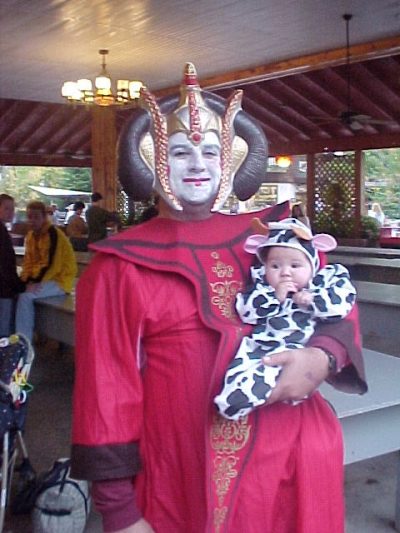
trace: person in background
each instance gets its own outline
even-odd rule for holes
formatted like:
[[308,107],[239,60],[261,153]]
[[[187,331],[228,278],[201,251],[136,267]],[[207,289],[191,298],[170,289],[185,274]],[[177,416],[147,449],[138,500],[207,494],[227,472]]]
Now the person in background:
[[311,227],[309,218],[310,217],[306,216],[304,207],[301,203],[297,203],[292,206],[291,216],[297,219],[305,225],[310,228]]
[[87,236],[88,231],[88,227],[85,221],[82,216],[82,214],[85,208],[85,204],[81,201],[75,202],[73,207],[74,213],[69,219],[66,228],[66,234],[70,237],[82,237]]
[[106,210],[101,205],[103,197],[100,193],[96,192],[91,195],[91,205],[86,212],[86,218],[88,229],[88,242],[91,243],[101,240],[107,237],[107,228],[110,223],[119,224],[119,218],[117,214]]
[[[210,92],[201,91],[193,64],[186,64],[180,95],[172,95],[159,102],[145,87],[141,90],[143,106],[126,124],[119,142],[119,179],[132,199],[149,197],[152,187],[160,196],[158,217],[90,246],[96,253],[77,285],[75,375],[71,475],[75,478],[92,480],[92,493],[106,532],[169,532],[178,533],[229,532],[276,533],[342,533],[344,528],[343,484],[343,453],[340,423],[332,409],[316,390],[329,375],[329,359],[343,357],[346,366],[329,379],[336,386],[357,393],[366,391],[356,314],[318,329],[305,347],[272,356],[267,363],[284,367],[268,406],[237,422],[219,416],[212,400],[220,388],[224,373],[246,330],[234,314],[234,295],[245,285],[252,258],[243,248],[254,214],[225,215],[219,212],[232,190],[243,201],[256,193],[267,164],[267,143],[259,125],[240,108],[241,91],[236,91],[228,101]],[[263,223],[289,217],[289,205],[285,203],[257,212]],[[143,161],[147,133],[154,138],[147,145],[154,151]],[[306,394],[310,397],[295,408],[285,401],[302,399]],[[237,135],[245,142],[240,145],[234,142]]]
[[60,225],[61,222],[60,217],[60,212],[59,212],[57,204],[51,204],[48,209],[48,214],[50,222],[55,226]]
[[27,204],[27,219],[31,229],[28,233],[25,240],[25,254],[22,267],[21,279],[26,283],[26,291],[19,296],[16,311],[16,331],[25,335],[28,339],[32,341],[34,325],[34,299],[63,295],[72,291],[74,282],[77,272],[77,265],[74,252],[71,243],[63,231],[55,227],[48,221],[45,204],[39,201],[32,201]]
[[378,222],[380,226],[383,226],[385,221],[385,215],[382,209],[380,204],[377,202],[373,202],[371,208],[368,212],[368,216],[375,218]]
[[5,224],[13,222],[15,207],[14,198],[4,193],[0,195],[0,337],[9,335],[14,332],[14,311],[15,299],[17,295],[25,290],[25,285],[17,275],[16,259],[10,234]]

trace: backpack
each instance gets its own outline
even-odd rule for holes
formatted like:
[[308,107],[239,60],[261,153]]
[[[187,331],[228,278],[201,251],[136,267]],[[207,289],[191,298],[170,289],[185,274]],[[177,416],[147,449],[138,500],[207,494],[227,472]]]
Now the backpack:
[[32,513],[33,533],[83,533],[90,510],[90,504],[89,485],[87,481],[71,479],[70,474],[70,459],[59,459],[54,463],[52,468],[41,477]]

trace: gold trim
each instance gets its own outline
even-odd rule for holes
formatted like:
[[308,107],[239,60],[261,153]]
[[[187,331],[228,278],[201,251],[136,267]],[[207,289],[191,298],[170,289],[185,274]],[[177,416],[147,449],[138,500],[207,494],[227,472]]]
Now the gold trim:
[[227,507],[221,507],[223,508],[218,508],[214,510],[214,523],[215,531],[216,533],[220,533],[222,524],[223,524],[226,518],[227,511]]
[[220,531],[221,526],[226,517],[226,506],[223,505],[225,497],[228,492],[232,481],[238,474],[236,467],[240,459],[237,453],[240,450],[247,444],[250,434],[251,426],[248,422],[248,416],[244,417],[236,421],[227,420],[215,413],[210,433],[211,447],[216,453],[213,463],[213,479],[218,500],[218,507],[214,509],[214,526],[216,532]]
[[240,291],[242,287],[242,283],[237,281],[222,281],[220,282],[210,283],[211,289],[213,293],[216,293],[216,296],[211,296],[211,304],[217,307],[221,314],[223,316],[229,319],[233,319],[235,315],[233,307],[233,302],[234,304],[236,294]]
[[[215,264],[211,269],[213,274],[214,274],[222,281],[210,282],[211,296],[211,304],[217,307],[221,315],[226,318],[231,319],[235,318],[234,306],[235,296],[242,288],[242,282],[230,279],[234,277],[234,267],[225,263],[220,260],[219,252],[213,251],[210,256],[215,260]],[[223,279],[228,277],[229,281],[225,279]]]

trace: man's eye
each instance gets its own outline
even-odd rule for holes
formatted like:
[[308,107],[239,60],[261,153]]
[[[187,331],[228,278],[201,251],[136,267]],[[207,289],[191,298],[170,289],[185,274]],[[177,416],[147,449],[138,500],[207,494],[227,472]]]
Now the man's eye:
[[177,150],[179,151],[174,151],[172,154],[172,156],[177,157],[185,157],[187,154],[187,152],[183,150]]

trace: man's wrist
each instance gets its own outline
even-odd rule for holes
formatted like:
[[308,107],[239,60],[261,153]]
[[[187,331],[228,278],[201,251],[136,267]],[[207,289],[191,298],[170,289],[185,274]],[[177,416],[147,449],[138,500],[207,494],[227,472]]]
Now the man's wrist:
[[326,355],[328,362],[328,377],[330,377],[335,376],[338,372],[337,361],[335,356],[328,350],[324,348],[320,348],[325,355]]

